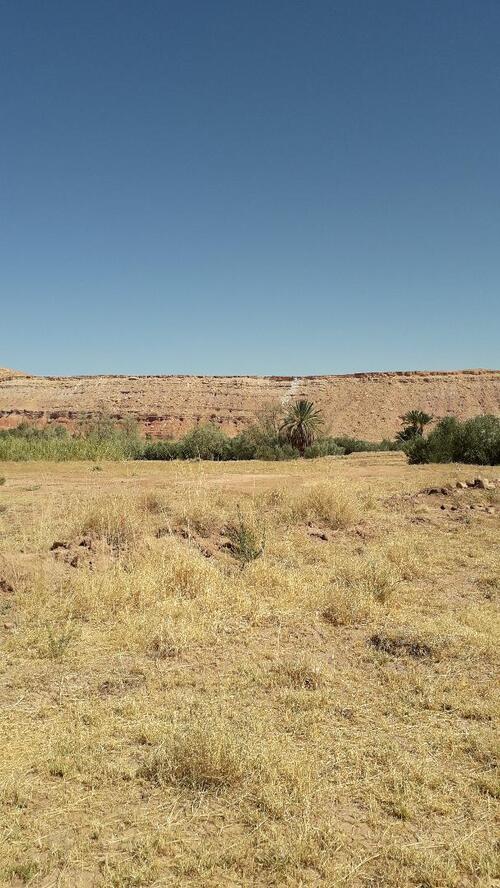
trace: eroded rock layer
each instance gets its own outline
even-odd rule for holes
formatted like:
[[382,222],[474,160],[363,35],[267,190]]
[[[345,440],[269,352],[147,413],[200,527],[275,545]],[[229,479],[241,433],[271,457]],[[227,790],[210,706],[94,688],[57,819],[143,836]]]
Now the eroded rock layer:
[[437,417],[453,414],[462,419],[482,413],[500,414],[500,371],[489,370],[439,371],[417,371],[298,377],[214,376],[116,376],[36,377],[0,369],[0,427],[13,427],[23,421],[39,424],[57,423],[73,427],[83,419],[105,413],[118,420],[131,416],[138,421],[143,432],[162,437],[177,437],[193,426],[212,421],[232,435],[250,424],[264,406],[271,403],[287,404],[300,397],[312,400],[324,413],[330,434],[346,434],[371,440],[394,436],[400,425],[400,415],[413,408],[423,409]]

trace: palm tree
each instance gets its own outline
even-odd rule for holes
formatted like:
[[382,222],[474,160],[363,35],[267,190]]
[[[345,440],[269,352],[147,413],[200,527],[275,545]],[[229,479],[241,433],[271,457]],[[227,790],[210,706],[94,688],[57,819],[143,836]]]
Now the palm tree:
[[424,427],[432,421],[433,416],[426,413],[420,410],[414,409],[411,410],[401,417],[403,423],[405,427],[404,431],[408,430],[407,437],[423,436]]
[[319,429],[323,423],[323,419],[319,410],[316,410],[312,402],[305,400],[300,400],[295,402],[286,415],[280,429],[285,435],[291,445],[299,450],[300,454],[303,455],[306,448],[313,443],[317,435]]

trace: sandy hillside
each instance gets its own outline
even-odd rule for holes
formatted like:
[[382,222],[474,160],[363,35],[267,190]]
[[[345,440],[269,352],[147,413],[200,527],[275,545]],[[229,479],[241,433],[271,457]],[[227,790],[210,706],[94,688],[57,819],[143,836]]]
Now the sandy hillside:
[[27,378],[29,374],[26,374],[21,371],[14,370],[9,368],[0,367],[0,381],[2,382],[9,379],[16,377],[20,377]]
[[160,436],[181,434],[194,425],[210,421],[218,423],[229,433],[235,433],[248,425],[263,406],[273,402],[287,403],[301,396],[313,400],[325,414],[329,431],[334,434],[345,433],[373,440],[393,436],[400,425],[400,415],[412,408],[422,408],[438,417],[453,413],[463,419],[482,413],[500,414],[500,370],[481,370],[381,373],[298,377],[131,376],[31,377],[0,368],[0,427],[12,427],[22,421],[73,424],[81,418],[104,411],[118,419],[131,416],[139,421],[143,431]]

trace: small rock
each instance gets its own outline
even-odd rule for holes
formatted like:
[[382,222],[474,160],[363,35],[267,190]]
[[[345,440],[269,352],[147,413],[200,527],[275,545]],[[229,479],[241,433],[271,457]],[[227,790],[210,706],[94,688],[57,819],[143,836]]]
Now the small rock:
[[486,508],[486,512],[491,515],[495,514],[496,511],[494,507],[492,506],[490,506]]
[[459,489],[467,489],[468,486],[466,482],[461,481],[457,481],[456,483],[456,487]]
[[15,629],[15,624],[11,622],[7,622],[7,621],[3,624],[5,630],[12,631]]
[[480,489],[488,490],[495,489],[495,484],[487,479],[479,477],[474,480],[474,487]]
[[54,551],[61,548],[66,549],[70,548],[69,547],[69,543],[61,541],[56,541],[50,546],[50,551]]
[[328,541],[328,537],[324,532],[320,532],[312,531],[308,534],[312,537],[324,541]]

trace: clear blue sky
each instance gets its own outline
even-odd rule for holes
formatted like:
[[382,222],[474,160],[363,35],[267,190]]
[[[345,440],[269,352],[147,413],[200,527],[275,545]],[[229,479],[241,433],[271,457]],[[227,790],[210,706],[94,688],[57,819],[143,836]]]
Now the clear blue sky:
[[303,374],[386,369],[500,366],[500,0],[147,0],[1,0],[0,15],[0,364],[39,373],[246,373]]

